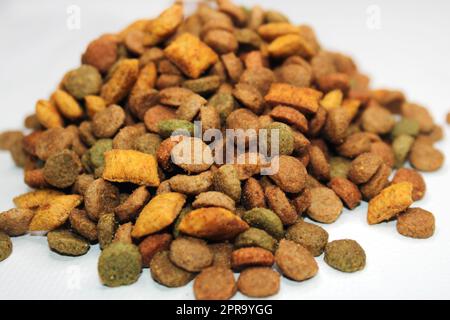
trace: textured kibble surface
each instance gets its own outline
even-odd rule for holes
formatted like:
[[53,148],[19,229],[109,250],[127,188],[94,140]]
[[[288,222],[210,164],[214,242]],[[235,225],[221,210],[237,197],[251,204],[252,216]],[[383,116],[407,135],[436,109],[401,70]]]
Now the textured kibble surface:
[[[445,157],[436,144],[444,138],[444,128],[435,122],[429,109],[408,100],[406,94],[396,90],[371,88],[369,79],[348,55],[331,51],[317,37],[313,29],[302,22],[291,22],[284,13],[229,0],[217,0],[185,5],[180,0],[161,12],[134,22],[119,32],[100,35],[84,47],[80,65],[61,72],[59,84],[36,102],[24,121],[26,132],[12,129],[0,134],[0,150],[10,152],[12,161],[23,170],[25,184],[32,190],[13,199],[14,206],[0,209],[0,262],[12,253],[11,237],[26,235],[45,236],[53,255],[77,256],[100,252],[98,271],[101,283],[112,288],[137,282],[143,268],[148,268],[154,282],[170,288],[186,286],[193,280],[193,295],[200,300],[228,300],[239,290],[245,296],[257,298],[271,297],[280,291],[281,276],[297,281],[307,281],[319,272],[316,258],[325,253],[324,261],[334,268],[346,272],[360,271],[366,264],[365,251],[353,240],[328,241],[334,237],[330,224],[357,220],[367,213],[367,224],[396,223],[400,236],[426,240],[434,234],[440,213],[409,207],[432,193],[433,187],[426,185],[427,173],[437,171],[444,166]],[[397,253],[394,243],[383,250]],[[383,259],[374,259],[373,264],[383,265]],[[236,282],[234,272],[241,273]]]

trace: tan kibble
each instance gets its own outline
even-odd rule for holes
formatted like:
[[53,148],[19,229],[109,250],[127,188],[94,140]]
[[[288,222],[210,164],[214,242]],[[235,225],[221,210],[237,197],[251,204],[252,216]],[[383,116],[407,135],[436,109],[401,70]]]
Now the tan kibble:
[[420,208],[409,208],[406,212],[398,217],[397,225],[397,229],[399,233],[407,237],[419,239],[426,239],[432,237],[434,233],[435,229],[435,219],[433,214],[427,211]]
[[295,281],[302,281],[307,280],[315,276],[318,271],[318,266],[312,254],[304,247],[292,241],[286,240],[281,240],[275,255],[275,260],[283,275]]
[[48,129],[62,127],[64,123],[62,118],[57,109],[51,102],[44,100],[39,100],[36,104],[35,110],[37,118],[41,125]]
[[272,85],[269,92],[265,97],[266,102],[273,105],[284,105],[293,107],[302,112],[311,113],[316,113],[319,106],[319,101],[322,97],[322,93],[316,90],[308,88],[302,88],[296,87],[286,84],[277,83]]
[[334,191],[328,188],[320,187],[318,188],[314,188],[310,190],[311,196],[311,203],[307,210],[307,215],[316,221],[323,223],[329,224],[335,222],[339,217],[343,209],[343,205],[341,201]]
[[71,95],[66,92],[62,90],[56,90],[52,97],[60,113],[66,118],[70,120],[77,120],[83,116],[83,110],[77,101]]

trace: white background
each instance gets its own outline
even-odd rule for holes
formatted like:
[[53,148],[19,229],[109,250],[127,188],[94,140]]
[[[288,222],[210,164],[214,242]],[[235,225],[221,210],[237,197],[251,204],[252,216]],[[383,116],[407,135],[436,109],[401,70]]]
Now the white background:
[[[294,22],[312,24],[325,47],[349,53],[354,56],[361,69],[371,75],[375,87],[389,87],[404,90],[410,100],[421,103],[431,108],[437,123],[445,124],[445,115],[450,109],[450,18],[450,2],[445,0],[421,1],[356,0],[352,1],[289,1],[285,0],[261,1],[244,1],[248,5],[258,2],[267,8],[278,9],[287,13]],[[124,1],[114,0],[39,0],[1,0],[0,5],[0,130],[21,128],[24,115],[32,113],[37,99],[45,98],[50,94],[66,71],[77,66],[81,55],[89,41],[103,33],[117,31],[135,19],[154,16],[170,3],[169,1],[143,0]],[[366,221],[366,204],[352,212],[345,211],[337,223],[325,227],[330,234],[330,239],[354,238],[366,249],[368,265],[364,271],[353,274],[344,274],[330,268],[319,257],[320,272],[314,279],[300,284],[283,279],[281,291],[275,298],[284,299],[450,299],[450,217],[449,168],[448,163],[440,172],[426,175],[428,190],[426,199],[416,205],[434,212],[437,220],[436,236],[428,240],[415,240],[402,237],[397,233],[395,223],[367,226]],[[96,265],[99,252],[97,246],[81,258],[61,257],[48,250],[45,238],[28,236],[14,239],[14,254],[0,265],[0,299],[30,298],[37,299],[193,299],[192,288],[168,289],[160,286],[152,281],[148,270],[144,270],[139,282],[132,286],[115,289],[103,288],[97,278]],[[27,190],[22,181],[22,172],[15,168],[8,154],[0,153],[0,211],[11,209],[13,197]],[[67,29],[67,7],[77,5],[81,10],[81,30]],[[381,13],[379,29],[373,28],[369,14],[373,8]],[[449,159],[449,141],[438,143]],[[446,135],[450,133],[446,125]],[[239,293],[235,298],[243,298]]]

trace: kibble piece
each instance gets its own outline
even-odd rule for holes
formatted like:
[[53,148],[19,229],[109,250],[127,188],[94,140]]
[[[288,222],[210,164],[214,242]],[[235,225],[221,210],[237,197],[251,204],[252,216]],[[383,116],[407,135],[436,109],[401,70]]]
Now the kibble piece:
[[376,196],[387,186],[389,182],[389,178],[392,172],[391,167],[385,164],[382,164],[375,175],[370,179],[367,183],[360,186],[360,190],[362,194],[364,199],[368,201]]
[[195,274],[184,270],[180,268],[173,264],[169,258],[169,251],[161,251],[156,253],[150,263],[150,269],[152,278],[157,282],[164,286],[172,288],[181,287],[186,285],[195,278]]
[[98,69],[99,71],[103,73],[107,72],[112,65],[116,62],[118,56],[117,49],[117,43],[114,38],[107,35],[105,35],[91,42],[88,46],[85,52],[82,57],[82,62],[85,64],[91,65]]
[[213,176],[212,172],[208,171],[203,173],[196,176],[179,175],[172,177],[169,181],[169,185],[172,190],[178,192],[188,195],[197,195],[201,193],[209,191],[213,183]]
[[413,169],[401,168],[396,173],[392,181],[393,184],[404,182],[410,182],[413,186],[413,190],[412,197],[414,201],[418,201],[424,197],[426,190],[426,185],[424,180],[421,174]]
[[228,300],[232,298],[235,294],[237,290],[236,282],[232,271],[226,268],[220,267],[211,267],[203,270],[196,278],[194,284],[194,293],[197,300]]
[[294,108],[282,106],[277,106],[270,112],[270,116],[276,120],[282,122],[286,123],[294,127],[300,131],[300,132],[305,133],[308,131],[308,122],[305,116]]
[[268,50],[270,55],[275,58],[284,58],[295,55],[298,55],[304,58],[311,58],[316,52],[316,48],[309,43],[305,38],[300,35],[296,34],[286,34],[288,35],[281,36],[277,38],[269,45]]
[[264,99],[260,92],[256,88],[244,83],[239,83],[234,87],[233,93],[234,97],[245,107],[249,109],[256,114],[261,114],[265,106],[264,103]]
[[334,191],[328,188],[322,187],[317,188],[310,189],[311,195],[311,203],[307,210],[307,215],[316,221],[323,223],[330,224],[334,222],[338,219],[341,214],[343,209],[343,205],[341,201]]
[[343,143],[346,137],[347,133],[351,120],[349,112],[344,108],[337,108],[329,111],[326,116],[326,120],[323,129],[324,134],[328,141],[334,144],[338,144],[338,145]]
[[333,157],[331,158],[330,159],[330,178],[332,179],[338,177],[343,178],[347,178],[351,165],[351,161],[345,158],[341,157]]
[[336,240],[326,245],[325,252],[325,262],[332,267],[340,271],[349,273],[356,272],[361,270],[365,268],[366,262],[366,255],[363,249],[356,241],[352,240]]
[[236,168],[231,165],[225,165],[220,167],[218,171],[214,174],[213,182],[214,180],[214,187],[216,191],[222,192],[230,197],[235,201],[239,201],[241,197],[241,185]]
[[142,264],[143,268],[150,268],[150,263],[155,255],[159,252],[169,250],[172,239],[172,235],[165,233],[161,234],[151,235],[145,238],[139,245],[139,249],[142,259]]
[[140,210],[147,202],[150,198],[150,194],[145,186],[141,186],[133,191],[133,193],[122,203],[114,209],[116,216],[120,222],[127,222],[133,219],[137,215]]
[[267,130],[267,150],[268,154],[275,155],[279,154],[288,156],[292,154],[294,150],[294,138],[292,129],[287,125],[283,123],[277,122],[274,122],[263,128],[263,129]]
[[182,135],[193,136],[194,130],[194,125],[191,121],[175,119],[171,119],[169,120],[163,120],[158,123],[158,132],[162,138],[168,138],[175,135]]
[[195,201],[191,204],[194,209],[205,207],[221,207],[229,210],[233,212],[236,210],[235,205],[235,201],[228,196],[223,193],[211,191],[212,192],[208,192],[202,193],[195,197]]
[[413,144],[409,157],[412,166],[416,169],[420,171],[427,172],[433,172],[439,170],[443,166],[444,162],[444,155],[441,151],[437,149],[432,145],[424,143],[418,141]]
[[381,158],[374,154],[370,153],[365,153],[358,156],[352,163],[348,175],[349,180],[356,184],[362,184],[368,182],[372,178],[379,168],[383,162]]
[[89,158],[91,163],[95,168],[99,168],[104,166],[105,160],[104,156],[105,152],[109,151],[113,149],[113,140],[109,139],[100,139],[90,148],[88,152],[89,154]]
[[310,251],[312,255],[316,257],[322,254],[328,242],[329,235],[326,230],[321,227],[320,226],[302,221],[299,221],[294,225],[289,228],[286,233],[286,239],[292,241],[301,245]]
[[63,195],[63,193],[59,191],[48,189],[38,190],[29,192],[21,195],[14,198],[13,201],[17,208],[22,209],[37,209],[41,207],[47,206],[50,202],[59,196]]
[[255,178],[251,178],[246,181],[243,187],[242,192],[242,200],[241,200],[244,205],[246,209],[250,210],[254,208],[265,208],[266,206],[264,191],[260,183]]
[[104,285],[110,287],[116,287],[128,285],[135,283],[138,279],[141,273],[142,267],[141,257],[138,249],[135,245],[117,242],[110,245],[102,251],[98,263],[98,272],[101,280]]
[[53,186],[61,189],[66,188],[74,184],[78,176],[82,169],[81,163],[79,158],[75,152],[69,150],[65,150],[52,156],[46,161],[43,172],[46,182]]
[[88,115],[91,119],[93,118],[95,114],[107,108],[106,103],[102,97],[93,95],[89,95],[84,97],[86,110]]
[[189,78],[198,78],[205,70],[218,61],[218,55],[209,47],[192,34],[186,33],[177,37],[164,51],[167,58],[183,71]]
[[[183,102],[178,108],[175,114],[177,119],[191,122],[199,113],[201,108],[205,105],[207,101],[201,96],[196,94],[193,94]],[[203,79],[191,80],[196,82],[205,80]],[[203,86],[200,83],[199,86]],[[197,91],[192,88],[193,91]]]
[[2,232],[0,232],[0,262],[4,261],[5,260],[11,255],[13,248],[13,246],[10,237],[6,234]]
[[135,147],[135,142],[138,138],[146,133],[145,127],[143,124],[137,125],[127,126],[121,129],[113,139],[113,149],[129,150],[133,150]]
[[292,241],[282,239],[280,243],[275,255],[275,260],[283,275],[295,281],[302,281],[307,280],[315,276],[318,271],[318,266],[312,254],[304,247]]
[[129,182],[137,184],[156,187],[160,184],[160,180],[158,176],[157,167],[157,163],[155,157],[151,155],[132,150],[112,150],[105,153],[105,168],[103,172],[103,179],[114,182]]
[[181,221],[179,225],[179,231],[190,236],[212,240],[227,240],[232,239],[249,228],[248,224],[235,214],[223,208],[210,207],[212,208],[203,208],[192,211],[186,214],[186,215]]
[[[220,87],[221,81],[219,77],[214,75],[212,76],[208,76],[197,79],[190,80],[186,80],[183,84],[184,87],[198,94],[205,94],[209,93],[214,92]],[[188,100],[193,99],[191,98],[196,97],[196,95],[192,95]],[[204,103],[207,102],[202,99],[201,101]],[[180,107],[180,109],[183,105],[183,103]]]
[[284,225],[291,225],[295,223],[298,217],[298,215],[294,207],[290,204],[289,200],[286,195],[279,187],[273,186],[268,186],[265,191],[265,195],[270,209],[278,215]]
[[73,256],[80,256],[86,254],[90,248],[89,243],[80,237],[67,230],[55,230],[57,231],[52,231],[47,234],[47,238],[50,249],[62,255]]
[[88,215],[86,211],[77,209],[74,209],[70,214],[69,219],[71,227],[75,232],[92,242],[98,240],[97,225],[91,220],[90,220]]
[[64,86],[67,91],[74,97],[80,100],[90,95],[95,95],[99,93],[101,88],[102,82],[102,78],[100,74],[97,69],[91,66],[87,65],[83,65],[78,68],[67,73],[64,79]]
[[294,157],[282,155],[274,160],[278,162],[279,167],[275,174],[269,176],[277,185],[279,187],[284,191],[290,193],[297,193],[303,190],[305,186],[307,173],[305,166],[298,160]]
[[265,231],[260,229],[255,228],[251,228],[246,231],[240,234],[235,240],[234,244],[236,248],[259,247],[274,253],[276,249],[278,241],[271,236]]
[[398,168],[404,167],[403,166],[414,143],[414,138],[410,136],[406,135],[401,135],[394,139],[394,140],[392,144],[392,148],[394,153],[395,163],[395,167]]
[[392,114],[387,109],[380,107],[375,106],[371,106],[363,113],[362,118],[362,126],[365,131],[374,133],[379,134],[384,134],[388,133],[392,130],[395,125],[395,120]]
[[243,218],[249,225],[255,228],[262,229],[268,233],[276,239],[281,239],[284,235],[283,224],[279,217],[272,211],[268,209],[260,208],[256,208],[251,210],[244,213]]
[[345,204],[351,210],[355,208],[360,204],[362,197],[361,193],[356,185],[349,180],[344,178],[334,178],[330,181],[329,186],[341,199]]
[[30,224],[29,229],[31,231],[50,231],[56,229],[61,226],[66,222],[69,217],[71,211],[79,205],[80,205],[82,201],[82,197],[78,195],[61,195],[48,202],[48,204],[37,210]]
[[319,107],[319,101],[322,97],[322,93],[313,89],[296,87],[286,84],[277,83],[272,85],[268,93],[265,98],[266,102],[273,105],[284,105],[293,107],[301,112],[310,113],[316,113]]
[[32,219],[35,213],[31,210],[27,209],[11,209],[11,210],[4,212],[0,214],[0,232],[3,232],[10,236],[20,236],[25,234],[28,230]]
[[414,137],[418,135],[420,130],[419,123],[418,121],[414,119],[402,118],[399,122],[398,121],[392,130],[391,134],[393,138],[395,138],[403,134],[409,135]]
[[231,258],[231,265],[234,270],[242,270],[243,268],[259,266],[264,267],[270,267],[274,264],[275,260],[274,255],[269,251],[262,248],[256,247],[246,247],[248,248],[243,248],[233,251]]
[[280,274],[272,269],[271,268],[258,267],[254,268],[250,268],[245,270],[240,274],[237,285],[240,292],[247,296],[256,298],[260,298],[269,297],[274,295],[278,293],[280,286]]
[[313,176],[322,181],[326,181],[330,180],[330,165],[323,151],[317,146],[313,145],[308,147],[308,151],[310,159],[309,165],[311,169]]
[[143,135],[136,139],[135,143],[134,144],[137,151],[156,156],[157,151],[161,143],[161,139],[158,135],[149,133]]
[[99,218],[97,225],[97,231],[99,244],[101,249],[104,249],[111,244],[114,238],[115,232],[116,234],[117,224],[114,214],[110,213],[103,213]]
[[200,239],[191,238],[187,237],[179,237],[172,242],[170,248],[170,259],[174,264],[183,269],[190,272],[199,272],[204,269],[210,266],[213,262],[213,255],[212,251],[208,247],[206,242]]
[[367,152],[371,151],[371,142],[370,137],[367,133],[363,132],[358,132],[360,133],[355,133],[346,138],[344,143],[338,147],[338,151],[341,156],[349,158],[355,158],[360,155]]
[[399,233],[407,237],[419,239],[426,239],[432,237],[434,233],[435,229],[435,219],[432,213],[427,211],[420,208],[409,208],[406,212],[398,217],[397,224],[397,229]]
[[434,126],[434,122],[433,118],[430,113],[426,108],[416,104],[404,103],[401,107],[401,112],[403,116],[408,119],[416,120],[419,124],[420,132],[423,133],[428,133],[432,131]]
[[55,128],[59,128],[63,127],[64,122],[56,107],[51,102],[44,100],[39,100],[36,104],[35,109],[38,120],[41,125],[48,129]]
[[107,108],[95,114],[93,118],[92,125],[93,132],[96,137],[101,138],[109,138],[113,137],[124,123],[125,119],[125,112],[120,106],[116,105],[112,105]]
[[390,168],[394,167],[395,161],[395,157],[394,152],[392,146],[384,142],[380,141],[381,142],[376,142],[372,143],[369,152],[370,152],[377,155],[382,158],[384,163]]
[[149,41],[146,45],[155,45],[157,44],[175,32],[178,26],[182,23],[183,19],[183,13],[184,9],[182,4],[176,3],[165,10],[155,19],[148,22],[145,27],[145,30],[147,33]]
[[412,197],[413,185],[409,182],[402,182],[393,185],[385,189],[378,195],[369,202],[367,219],[369,224],[373,225],[391,219],[408,208],[413,202]]
[[144,116],[144,122],[148,130],[154,133],[159,133],[159,123],[165,120],[170,120],[176,118],[176,113],[174,109],[165,106],[157,105],[152,107],[147,110]]
[[185,137],[177,144],[172,148],[171,152],[171,156],[172,162],[189,173],[200,173],[209,170],[214,161],[212,151],[207,144],[204,143],[201,139],[197,138]]
[[138,77],[139,73],[139,63],[137,59],[124,59],[119,62],[111,76],[107,82],[103,86],[101,90],[101,96],[105,101],[106,105],[112,105],[118,103],[130,92]]
[[309,188],[307,188],[292,201],[292,203],[294,206],[296,210],[298,215],[300,216],[304,214],[311,204],[312,199],[311,192]]
[[113,185],[106,181],[102,179],[97,179],[89,185],[84,195],[85,207],[90,219],[94,221],[98,220],[101,214],[111,212],[119,205],[119,190]]
[[186,200],[185,196],[179,193],[164,193],[166,194],[161,194],[155,197],[144,207],[137,220],[132,233],[133,238],[138,238],[155,233],[163,229],[173,223],[179,214]]
[[217,267],[219,267],[229,269],[231,268],[231,255],[233,251],[233,245],[225,242],[226,243],[218,243],[210,244],[209,247],[213,254],[213,262],[212,266]]

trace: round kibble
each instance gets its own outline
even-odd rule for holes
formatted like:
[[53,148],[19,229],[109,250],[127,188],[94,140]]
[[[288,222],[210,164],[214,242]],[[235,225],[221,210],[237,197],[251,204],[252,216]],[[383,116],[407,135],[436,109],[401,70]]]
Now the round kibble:
[[234,276],[233,272],[229,269],[221,267],[211,267],[203,270],[196,278],[194,284],[194,294],[197,300],[228,300],[232,298],[235,294],[237,290],[236,282]]
[[325,262],[332,267],[340,271],[350,273],[359,271],[365,268],[366,260],[366,255],[364,251],[360,245],[356,241],[352,240],[336,240],[326,245],[325,252]]
[[166,233],[162,234],[151,235],[144,239],[139,245],[139,250],[141,254],[143,268],[149,268],[151,261],[156,254],[161,251],[169,250],[172,240],[172,236]]
[[231,165],[225,165],[220,167],[214,175],[213,182],[214,180],[214,186],[215,190],[223,193],[227,195],[236,201],[239,201],[241,197],[241,183],[239,179],[237,170],[236,170],[235,166]]
[[269,176],[283,191],[290,193],[297,193],[303,190],[305,186],[307,173],[305,166],[298,160],[296,158],[288,156],[281,156],[273,161],[278,161],[279,167],[278,171],[274,174]]
[[11,255],[13,248],[13,246],[11,240],[9,236],[3,232],[0,232],[0,262],[4,261],[5,260]]
[[89,243],[85,240],[78,236],[67,230],[58,230],[56,231],[52,231],[47,234],[47,239],[50,249],[62,255],[73,256],[79,256],[83,255],[87,253],[90,247]]
[[245,270],[240,274],[237,285],[239,291],[243,294],[250,297],[259,298],[269,297],[275,295],[279,292],[280,286],[280,274],[273,269],[261,267],[251,268]]
[[399,233],[407,237],[419,239],[426,239],[432,237],[434,233],[435,229],[435,219],[432,213],[427,211],[420,208],[408,208],[406,212],[398,217],[397,224],[397,229]]
[[352,163],[348,175],[349,180],[356,184],[362,184],[368,182],[374,175],[377,171],[381,165],[383,161],[380,157],[374,154],[370,153],[365,153],[358,156]]
[[326,230],[321,227],[320,226],[302,221],[300,221],[294,225],[289,228],[286,233],[286,239],[293,241],[301,245],[310,251],[312,255],[316,257],[322,254],[328,242],[328,238],[329,236]]
[[109,287],[115,287],[129,285],[135,283],[138,279],[141,273],[142,267],[141,256],[137,247],[134,245],[121,242],[117,242],[108,246],[101,254],[98,263],[98,270],[100,278],[103,284]]
[[75,152],[69,150],[65,150],[52,156],[46,161],[43,172],[44,176],[46,182],[55,187],[61,189],[66,188],[74,184],[76,180],[82,169],[81,162],[78,156]]
[[[288,125],[279,122],[275,122],[264,128],[267,133],[267,150],[268,154],[275,155],[292,155],[294,148],[294,138],[292,129]],[[274,145],[276,145],[278,149],[274,148]]]
[[156,253],[150,263],[150,269],[152,278],[157,282],[167,287],[174,288],[178,287],[182,287],[186,285],[194,279],[195,275],[194,273],[191,273],[180,268],[173,264],[169,258],[169,251],[161,251]]
[[65,76],[64,81],[64,87],[71,95],[77,99],[82,99],[89,95],[95,95],[99,93],[101,88],[102,83],[102,79],[101,75],[96,68],[88,65],[83,65],[76,69],[71,71]]
[[424,180],[421,174],[413,169],[401,168],[396,173],[392,181],[393,184],[404,182],[410,182],[413,186],[413,192],[412,196],[414,201],[420,200],[424,197],[426,190],[426,185]]
[[427,172],[433,172],[439,170],[443,166],[444,160],[444,154],[440,151],[432,146],[426,143],[416,143],[412,147],[411,152],[409,158],[412,166],[416,169],[420,171]]
[[116,105],[112,105],[107,108],[95,114],[92,121],[92,128],[94,135],[98,138],[111,138],[117,133],[124,123],[126,116],[124,110],[120,106]]
[[360,204],[362,197],[361,193],[357,186],[349,180],[344,178],[334,178],[329,182],[329,187],[335,192],[348,208],[352,210]]
[[311,195],[311,203],[307,210],[308,216],[316,221],[329,224],[335,222],[339,217],[343,209],[343,205],[341,201],[334,191],[328,188],[321,187],[317,188],[310,189]]
[[3,232],[10,236],[20,236],[26,234],[28,230],[31,221],[34,216],[35,212],[31,210],[25,209],[12,209],[2,213],[0,213],[0,232]]
[[318,271],[318,266],[312,254],[304,247],[290,240],[281,240],[278,248],[275,254],[275,260],[283,275],[295,281],[302,281],[307,280],[315,276]]
[[213,254],[207,245],[205,241],[198,239],[186,237],[180,237],[175,240],[171,243],[170,250],[170,259],[174,264],[183,269],[190,272],[198,272],[211,265],[213,261]]

